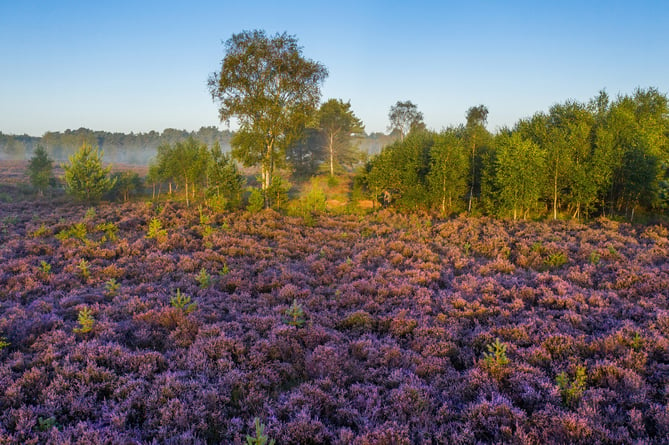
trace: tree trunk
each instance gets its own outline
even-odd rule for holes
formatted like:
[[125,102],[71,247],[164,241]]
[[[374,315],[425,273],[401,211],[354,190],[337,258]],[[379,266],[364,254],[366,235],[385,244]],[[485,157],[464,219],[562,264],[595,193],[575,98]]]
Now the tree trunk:
[[558,178],[558,163],[557,160],[555,166],[554,183],[554,187],[553,208],[553,219],[556,220],[557,218],[557,200]]
[[330,160],[330,176],[333,177],[334,175],[334,134],[331,133],[330,136],[329,148]]

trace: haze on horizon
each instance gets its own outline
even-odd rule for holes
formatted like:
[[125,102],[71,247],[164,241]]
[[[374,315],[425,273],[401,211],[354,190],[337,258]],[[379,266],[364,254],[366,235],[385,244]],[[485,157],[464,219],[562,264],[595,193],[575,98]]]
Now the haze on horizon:
[[398,100],[412,100],[424,114],[427,127],[435,130],[463,123],[466,109],[482,103],[490,109],[488,128],[494,131],[568,99],[587,101],[603,88],[612,96],[632,92],[638,87],[655,87],[662,92],[669,92],[669,3],[662,1],[531,2],[527,1],[496,2],[492,1],[452,2],[420,1],[411,3],[371,1],[364,4],[347,0],[327,5],[316,2],[293,2],[288,5],[265,1],[236,2],[131,2],[125,0],[106,5],[71,1],[3,2],[0,6],[0,54],[4,63],[0,75],[0,133],[39,136],[46,132],[84,127],[113,132],[145,132],[173,128],[193,130],[212,125],[224,129],[206,87],[207,76],[217,70],[224,55],[222,41],[245,29],[264,29],[271,34],[284,31],[297,36],[306,56],[325,64],[330,74],[323,87],[323,101],[333,97],[351,101],[353,111],[362,119],[367,132],[386,132],[388,108]]

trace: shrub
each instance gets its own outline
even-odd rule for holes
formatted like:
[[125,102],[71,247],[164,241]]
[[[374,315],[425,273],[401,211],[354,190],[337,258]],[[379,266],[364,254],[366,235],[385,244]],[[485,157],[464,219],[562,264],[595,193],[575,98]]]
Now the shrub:
[[301,327],[305,322],[303,309],[301,305],[294,298],[292,305],[283,313],[286,317],[285,322],[289,325],[297,327]]
[[203,289],[209,287],[211,283],[211,277],[205,268],[201,268],[196,278],[197,281],[199,285],[199,287]]
[[165,241],[167,237],[167,231],[163,229],[161,221],[157,218],[153,218],[150,222],[147,234],[147,238],[155,239],[158,241]]
[[269,439],[267,435],[264,434],[265,426],[257,417],[254,419],[255,429],[255,438],[247,434],[246,439],[247,445],[274,445],[275,443],[274,439]]
[[507,345],[501,342],[499,338],[496,338],[495,342],[486,346],[488,353],[484,353],[484,357],[483,361],[484,367],[492,376],[499,378],[503,375],[506,367],[509,363],[509,360],[506,354],[507,349]]
[[39,195],[43,195],[50,183],[53,176],[53,160],[50,159],[45,149],[39,144],[36,150],[28,165],[28,172],[30,179],[31,185],[38,190]]
[[180,289],[177,289],[176,295],[170,298],[170,304],[175,308],[180,309],[186,314],[190,313],[197,309],[197,303],[191,301],[191,297],[187,295],[181,293]]
[[120,283],[117,282],[114,278],[110,278],[105,284],[106,295],[109,296],[116,296],[120,287]]
[[91,331],[95,323],[95,321],[89,308],[84,308],[78,311],[78,319],[79,327],[73,329],[73,332],[85,334]]
[[85,259],[81,259],[77,266],[79,270],[79,272],[82,277],[82,278],[87,279],[90,277],[90,268],[89,270],[90,263]]
[[4,337],[0,337],[0,352],[6,347],[10,346],[10,343],[6,341],[6,338]]
[[262,191],[258,189],[252,189],[248,201],[247,210],[252,213],[257,213],[261,211],[264,207],[265,200]]
[[43,260],[41,260],[40,263],[40,272],[46,277],[50,275],[52,267],[49,263]]
[[575,406],[580,400],[585,389],[586,383],[586,368],[582,366],[577,366],[574,379],[571,382],[566,372],[562,372],[556,376],[556,381],[564,404],[571,407]]
[[103,168],[102,163],[103,153],[93,149],[90,144],[84,143],[77,152],[69,158],[70,165],[63,165],[67,193],[72,195],[79,200],[90,202],[94,202],[99,201],[101,197],[113,187],[116,182],[108,177],[111,167]]

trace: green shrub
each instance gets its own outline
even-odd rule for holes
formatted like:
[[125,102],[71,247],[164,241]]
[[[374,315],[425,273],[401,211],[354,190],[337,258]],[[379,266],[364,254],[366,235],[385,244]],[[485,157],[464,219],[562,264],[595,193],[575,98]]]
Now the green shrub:
[[211,277],[205,268],[201,268],[196,278],[197,281],[199,285],[199,287],[203,289],[209,287],[211,283]]
[[197,309],[197,303],[191,301],[191,297],[187,295],[181,293],[180,289],[177,289],[176,295],[170,298],[170,303],[172,307],[182,310],[185,314],[189,314]]
[[544,266],[548,269],[556,269],[562,266],[568,262],[567,255],[562,252],[556,252],[550,254],[544,261]]
[[89,308],[84,308],[78,311],[78,319],[79,327],[72,329],[76,333],[80,333],[84,334],[91,331],[95,323],[95,321]]
[[297,327],[301,327],[305,321],[304,316],[304,312],[302,306],[298,304],[296,299],[294,299],[292,304],[283,314],[287,317],[283,320],[289,325]]
[[255,438],[247,434],[246,439],[247,445],[274,445],[275,443],[274,439],[269,439],[267,435],[265,435],[265,425],[260,422],[259,418],[256,417],[254,420],[255,428]]
[[497,338],[494,343],[487,345],[487,353],[484,353],[483,366],[492,376],[499,379],[503,376],[507,367],[509,360],[506,354],[507,349],[507,345],[501,342],[499,338]]
[[566,372],[562,372],[556,376],[556,380],[563,402],[566,406],[573,407],[580,401],[586,386],[586,368],[582,366],[577,366],[575,375],[573,380],[570,380]]
[[91,145],[84,143],[76,153],[69,158],[70,165],[63,165],[67,193],[72,195],[77,199],[88,202],[95,202],[101,199],[104,194],[113,188],[115,181],[108,177],[111,167],[103,168],[102,163],[103,153],[93,149]]
[[167,231],[162,228],[163,227],[161,221],[157,218],[153,218],[150,222],[147,234],[147,238],[155,239],[158,241],[165,241],[167,236]]
[[85,259],[81,259],[77,266],[79,270],[79,272],[82,277],[82,278],[87,279],[90,277],[90,268],[89,270],[90,263]]
[[116,296],[120,287],[120,283],[116,282],[115,278],[110,278],[105,284],[106,295],[111,297],[112,296]]
[[6,341],[6,338],[4,337],[0,337],[0,352],[6,347],[10,346],[10,343]]
[[257,213],[261,211],[264,207],[265,203],[264,196],[262,191],[258,189],[252,189],[248,201],[247,210],[252,213]]

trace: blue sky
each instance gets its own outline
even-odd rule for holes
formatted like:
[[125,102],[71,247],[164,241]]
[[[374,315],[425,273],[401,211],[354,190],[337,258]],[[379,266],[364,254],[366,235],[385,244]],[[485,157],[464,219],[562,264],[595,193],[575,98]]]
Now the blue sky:
[[633,92],[636,87],[655,87],[664,93],[669,93],[669,2],[665,1],[411,1],[350,1],[322,2],[234,1],[20,1],[2,0],[0,10],[0,132],[40,136],[45,132],[85,127],[96,130],[129,132],[160,131],[168,127],[193,130],[206,125],[221,125],[206,86],[207,76],[217,70],[224,55],[221,42],[244,29],[264,29],[271,34],[284,31],[297,36],[305,55],[326,65],[330,74],[323,87],[323,100],[333,97],[351,101],[354,112],[362,119],[368,132],[386,131],[388,108],[398,100],[412,100],[424,114],[427,127],[437,130],[462,123],[468,107],[484,103],[489,109],[488,129],[494,130],[568,99],[587,101],[604,88],[611,96]]

